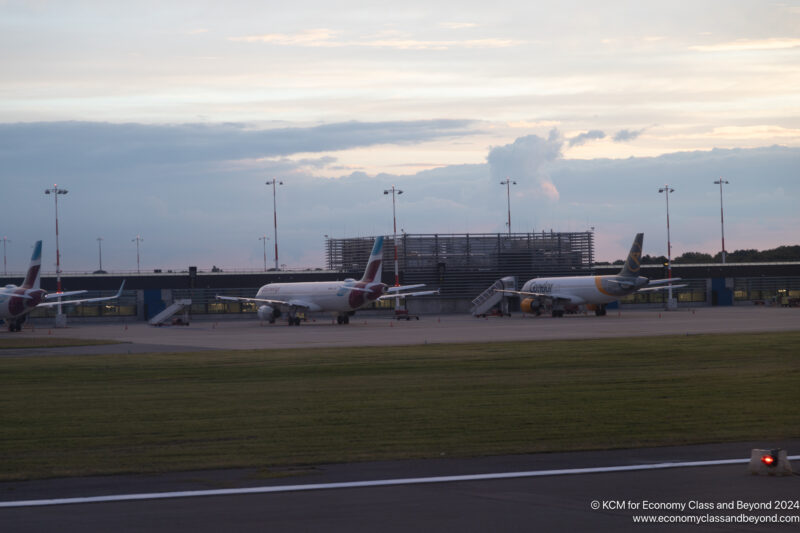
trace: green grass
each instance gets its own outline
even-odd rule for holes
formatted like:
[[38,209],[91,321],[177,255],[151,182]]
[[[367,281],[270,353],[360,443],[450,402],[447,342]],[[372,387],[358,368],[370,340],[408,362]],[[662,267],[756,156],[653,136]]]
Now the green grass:
[[792,438],[800,437],[800,413],[796,408],[800,386],[800,332],[772,334],[718,335],[627,339],[294,350],[212,352],[108,356],[0,358],[0,479],[255,466],[261,467],[416,457],[464,456]]
[[31,337],[10,337],[0,339],[0,350],[7,349],[47,348],[62,347],[81,346],[115,344],[119,344],[121,341],[111,340],[77,339],[71,338]]

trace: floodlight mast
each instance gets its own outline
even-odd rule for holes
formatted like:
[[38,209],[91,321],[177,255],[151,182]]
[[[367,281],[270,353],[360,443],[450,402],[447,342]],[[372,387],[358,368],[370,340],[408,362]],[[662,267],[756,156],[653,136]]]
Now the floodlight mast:
[[267,185],[272,185],[273,191],[273,210],[274,232],[275,263],[275,271],[279,270],[278,248],[277,229],[277,222],[276,199],[276,185],[283,185],[283,182],[276,179],[277,178],[273,178],[265,183]]
[[136,243],[137,255],[137,273],[140,273],[140,258],[139,247],[139,243],[143,241],[143,238],[139,235],[137,234],[135,238],[131,239],[133,240],[131,241]]
[[726,262],[726,252],[724,234],[724,222],[723,199],[723,184],[729,184],[729,182],[721,177],[720,176],[719,180],[713,181],[720,186],[720,203],[721,225],[721,247],[722,245],[721,255],[722,263],[725,264]]
[[508,228],[508,234],[510,238],[511,232],[511,221],[510,198],[510,185],[512,184],[516,185],[518,182],[514,181],[507,177],[507,178],[499,183],[502,185],[506,185],[507,191],[507,202],[508,206],[507,213],[508,215],[506,224]]
[[270,239],[264,233],[262,236],[258,238],[261,241],[263,241],[263,255],[264,269],[265,273],[267,271],[266,260],[266,241]]
[[[63,292],[61,282],[60,254],[59,239],[58,208],[58,195],[65,195],[69,192],[65,189],[59,189],[56,183],[52,188],[46,189],[44,194],[53,194],[55,202],[55,221],[56,243],[56,255],[57,293]],[[61,296],[58,297],[57,315],[62,316]],[[59,324],[61,320],[57,319],[56,323]]]
[[[665,187],[659,189],[659,193],[665,193],[666,201],[666,215],[668,250],[668,279],[672,279],[671,264],[671,247],[670,230],[669,207],[669,195],[675,191],[668,185],[663,186]],[[668,282],[668,296],[670,302],[673,297],[671,282]]]
[[392,194],[393,220],[393,234],[394,256],[394,268],[395,286],[399,286],[399,271],[398,264],[397,241],[396,212],[396,202],[395,197],[398,195],[403,194],[403,190],[396,189],[395,185],[391,185],[391,189],[384,190],[384,195]]
[[7,276],[7,269],[6,252],[6,248],[7,242],[10,242],[10,238],[9,240],[6,235],[3,238],[2,236],[3,246],[4,270],[4,276]]

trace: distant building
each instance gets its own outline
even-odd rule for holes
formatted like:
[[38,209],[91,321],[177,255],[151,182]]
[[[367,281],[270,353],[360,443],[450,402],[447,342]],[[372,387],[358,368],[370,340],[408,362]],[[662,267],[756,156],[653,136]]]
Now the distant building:
[[[397,240],[397,255],[400,284],[425,284],[432,289],[440,289],[442,298],[473,298],[499,278],[512,275],[523,281],[537,276],[590,275],[594,260],[594,234],[588,232],[566,232],[471,234],[401,234]],[[375,237],[326,239],[327,270],[332,271],[360,273],[364,270]],[[384,241],[383,281],[388,284],[394,284],[394,238],[388,235]]]

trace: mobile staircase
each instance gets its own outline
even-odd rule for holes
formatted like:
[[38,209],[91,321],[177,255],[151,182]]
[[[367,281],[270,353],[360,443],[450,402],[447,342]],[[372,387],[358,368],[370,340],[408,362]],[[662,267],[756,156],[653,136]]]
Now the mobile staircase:
[[171,305],[167,307],[148,321],[149,324],[155,326],[163,326],[169,321],[171,325],[189,325],[188,314],[188,310],[184,312],[184,317],[171,320],[173,316],[192,304],[192,299],[180,299],[174,301]]
[[494,282],[490,287],[485,290],[472,301],[472,305],[471,312],[473,316],[486,316],[496,305],[501,304],[501,315],[508,315],[508,296],[497,290],[516,290],[516,276],[508,276]]

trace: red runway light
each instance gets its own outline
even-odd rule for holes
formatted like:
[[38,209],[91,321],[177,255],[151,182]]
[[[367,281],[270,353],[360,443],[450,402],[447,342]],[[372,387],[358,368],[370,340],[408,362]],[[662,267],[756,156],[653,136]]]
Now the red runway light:
[[772,466],[775,462],[775,458],[771,455],[763,455],[761,458],[762,463],[763,463],[768,466]]

